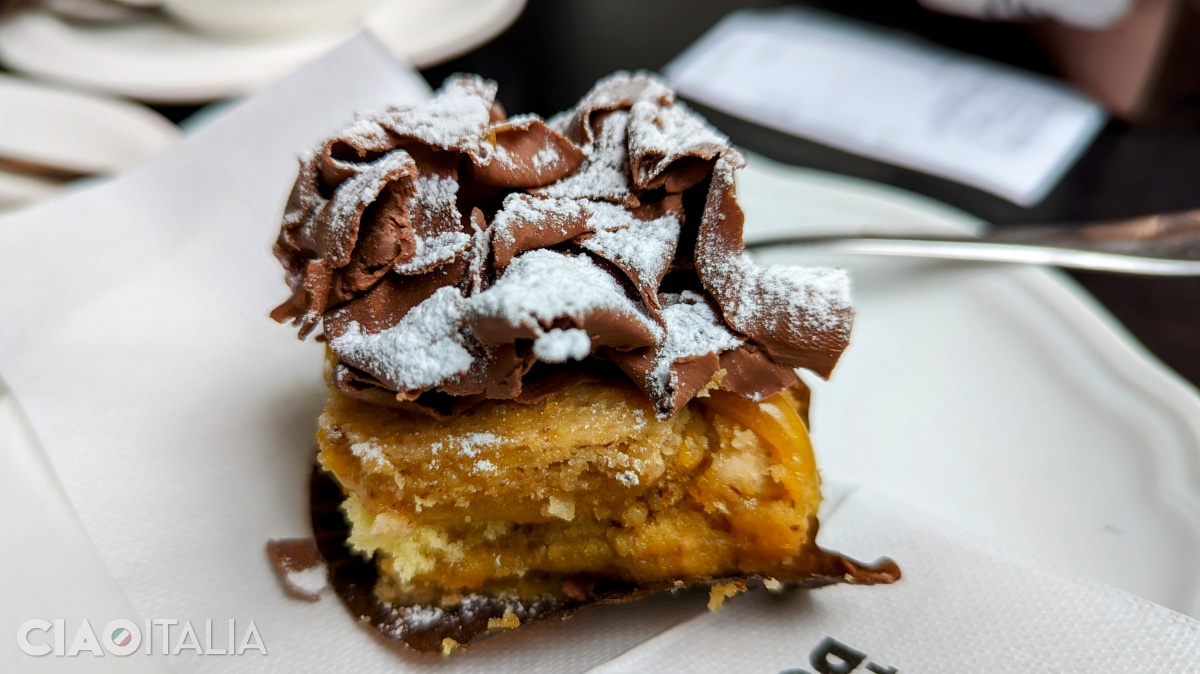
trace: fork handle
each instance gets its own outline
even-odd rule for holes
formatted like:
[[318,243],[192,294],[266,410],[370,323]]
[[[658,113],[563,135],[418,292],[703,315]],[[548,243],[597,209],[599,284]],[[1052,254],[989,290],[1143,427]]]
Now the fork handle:
[[1200,276],[1200,209],[1178,213],[1153,215],[1118,221],[1055,225],[1027,225],[997,228],[977,237],[926,236],[783,237],[747,242],[746,247],[751,250],[777,246],[798,246],[819,248],[827,252],[862,255],[878,255],[1044,265],[1075,269],[1142,275],[1177,276]]

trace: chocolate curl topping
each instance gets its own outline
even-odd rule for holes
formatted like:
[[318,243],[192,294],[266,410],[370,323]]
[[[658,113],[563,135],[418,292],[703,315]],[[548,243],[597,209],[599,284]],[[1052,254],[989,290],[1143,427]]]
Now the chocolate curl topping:
[[834,269],[787,267],[760,268],[745,257],[742,235],[744,215],[735,198],[734,169],[742,165],[723,155],[716,162],[695,248],[695,264],[700,279],[719,304],[727,324],[762,346],[775,361],[784,365],[809,369],[827,378],[849,341],[853,310],[850,303],[848,279],[843,271]]
[[595,139],[598,113],[630,109],[637,101],[648,101],[664,107],[674,105],[674,93],[658,78],[647,73],[617,73],[598,82],[579,102],[573,110],[561,114],[550,120],[550,124],[576,143],[589,146]]
[[583,203],[568,199],[545,199],[522,193],[513,193],[505,199],[502,209],[491,223],[491,244],[494,267],[500,271],[504,270],[516,256],[526,251],[555,246],[591,231],[589,226],[590,214],[584,207]]
[[642,99],[633,105],[629,114],[629,158],[633,181],[639,190],[663,187],[670,193],[679,193],[699,183],[711,172],[714,158],[730,152],[728,139],[714,130],[702,119],[681,103],[665,107]]
[[714,385],[756,399],[796,383],[793,367],[807,367],[826,377],[846,345],[852,318],[845,275],[835,270],[757,267],[742,254],[742,212],[735,199],[733,177],[743,158],[653,75],[619,73],[598,83],[574,109],[545,122],[533,116],[508,118],[495,100],[496,84],[475,77],[453,76],[429,102],[362,116],[346,131],[318,146],[301,164],[275,249],[293,294],[271,314],[278,321],[293,320],[304,337],[323,322],[333,356],[332,384],[344,393],[376,402],[446,413],[488,398],[522,401],[572,384],[612,361],[645,391],[663,417],[671,415],[707,386]]
[[550,129],[542,120],[532,117],[518,118],[494,125],[489,129],[488,144],[478,145],[479,149],[469,154],[473,167],[473,177],[481,183],[505,188],[524,189],[541,187],[552,183],[572,173],[586,158],[581,149],[558,133]]

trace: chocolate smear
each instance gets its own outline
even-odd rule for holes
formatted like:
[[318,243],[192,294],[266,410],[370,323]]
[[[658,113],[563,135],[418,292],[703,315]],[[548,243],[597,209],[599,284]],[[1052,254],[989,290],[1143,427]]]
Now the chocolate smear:
[[296,598],[308,601],[317,601],[321,592],[328,584],[326,561],[313,538],[269,539],[266,549],[273,568],[287,593]]

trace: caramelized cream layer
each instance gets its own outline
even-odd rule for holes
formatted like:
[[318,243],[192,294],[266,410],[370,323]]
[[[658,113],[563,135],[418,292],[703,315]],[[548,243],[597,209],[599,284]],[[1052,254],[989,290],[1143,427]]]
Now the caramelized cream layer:
[[351,523],[350,545],[365,554],[379,553],[381,598],[398,601],[431,601],[451,594],[477,591],[518,593],[571,592],[571,583],[597,578],[637,583],[782,572],[805,561],[820,499],[819,483],[798,396],[786,391],[758,404],[721,391],[695,400],[669,420],[656,419],[643,394],[628,385],[582,384],[531,406],[489,401],[449,420],[436,420],[370,404],[333,392],[321,421],[319,461],[348,492],[344,509]]

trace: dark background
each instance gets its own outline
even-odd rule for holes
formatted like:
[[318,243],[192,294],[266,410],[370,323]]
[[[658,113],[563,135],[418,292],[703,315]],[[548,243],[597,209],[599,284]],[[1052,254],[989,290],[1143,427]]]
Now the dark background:
[[[1034,72],[1054,72],[1023,26],[1004,23],[987,23],[926,12],[914,0],[810,2],[691,0],[530,0],[524,14],[498,39],[463,57],[421,72],[434,87],[455,72],[475,72],[500,82],[500,99],[510,114],[532,112],[548,116],[571,106],[598,79],[618,69],[660,69],[728,13],[740,8],[801,4],[825,9],[913,33],[936,43],[996,59]],[[695,106],[739,146],[780,161],[883,182],[933,197],[999,225],[1113,218],[1200,207],[1200,123],[1188,128],[1137,128],[1111,121],[1053,192],[1035,208],[1023,208],[989,194],[945,180],[849,154],[749,123],[700,106]],[[1200,280],[1118,276],[1081,272],[1070,275],[1092,293],[1156,355],[1195,385],[1200,385]]]

